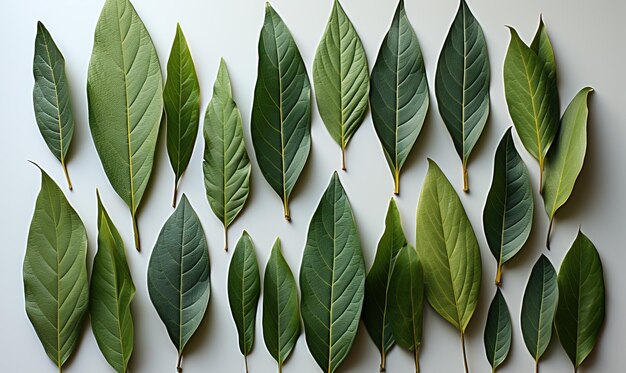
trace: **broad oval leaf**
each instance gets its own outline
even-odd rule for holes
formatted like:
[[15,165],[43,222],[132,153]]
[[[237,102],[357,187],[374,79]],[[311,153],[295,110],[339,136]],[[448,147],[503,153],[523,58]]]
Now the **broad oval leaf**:
[[317,49],[313,65],[313,77],[317,104],[320,115],[330,135],[341,146],[341,169],[346,170],[345,157],[345,150],[349,141],[361,124],[367,112],[369,91],[369,71],[367,59],[362,43],[353,25],[338,0],[334,0],[334,4],[323,35]]
[[591,352],[598,338],[605,316],[605,290],[602,265],[600,257],[593,243],[580,230],[577,236],[561,265],[558,276],[559,299],[554,322],[555,328],[561,344],[569,357],[576,370],[584,361]]
[[552,328],[559,295],[557,284],[557,275],[555,270],[548,258],[542,254],[533,267],[523,297],[521,312],[521,328],[524,341],[528,350],[537,364],[550,343],[552,335]]
[[490,70],[487,46],[481,26],[472,13],[465,0],[461,0],[456,16],[450,28],[439,57],[435,78],[435,90],[439,111],[450,134],[457,152],[462,162],[464,185],[464,192],[469,190],[467,171],[468,159],[484,128],[489,114],[489,107],[490,103],[489,92]]
[[309,350],[321,369],[328,373],[334,373],[348,354],[356,337],[363,304],[365,271],[363,257],[356,224],[348,198],[336,172],[335,172],[314,213],[310,223],[300,271],[301,301],[301,310],[306,339]]
[[259,167],[266,180],[283,201],[284,217],[290,221],[289,200],[292,191],[307,161],[311,145],[311,87],[305,66],[294,39],[283,21],[270,4],[266,3],[265,21],[259,38],[258,51],[259,56],[257,81],[255,88],[252,112],[251,131],[252,139]]
[[505,299],[502,294],[500,289],[498,288],[489,308],[484,334],[484,343],[487,358],[494,372],[506,359],[510,350],[512,339],[512,324],[510,314]]
[[206,195],[212,210],[224,226],[224,249],[228,251],[228,228],[241,211],[248,197],[251,167],[244,141],[241,113],[234,100],[229,73],[225,63],[222,58],[213,90],[213,96],[207,107],[204,122],[204,138],[205,142],[203,168]]
[[148,267],[148,289],[151,301],[165,326],[172,341],[178,352],[178,369],[181,370],[182,355],[186,345],[201,323],[207,308],[210,296],[210,266],[207,241],[199,218],[184,193],[179,205],[163,226],[151,255]]
[[496,150],[492,183],[487,198],[483,214],[483,222],[485,235],[490,249],[497,262],[496,285],[501,286],[502,265],[520,251],[530,235],[532,225],[534,205],[529,172],[521,157],[517,151],[509,128],[501,140]]
[[297,285],[293,274],[282,254],[280,242],[278,238],[274,244],[265,270],[263,290],[264,294],[263,303],[263,335],[266,347],[272,356],[277,362],[280,370],[292,351],[300,335],[300,318]]
[[35,116],[41,134],[49,149],[60,162],[62,167],[70,190],[73,189],[67,168],[67,155],[74,131],[74,122],[69,85],[65,70],[65,59],[46,28],[42,22],[38,22],[33,65],[34,82],[33,95],[33,100]]
[[23,269],[23,275],[26,312],[48,356],[60,370],[78,345],[84,318],[87,313],[89,298],[89,288],[86,262],[87,250],[87,237],[84,225],[79,216],[69,203],[60,188],[41,168],[41,185],[29,231]]
[[87,84],[90,129],[95,146],[106,174],[113,188],[129,207],[131,214],[135,236],[135,245],[139,251],[140,244],[137,222],[137,212],[150,178],[163,108],[163,91],[161,70],[157,54],[149,34],[139,16],[129,0],[106,0],[96,27],[93,49],[88,71]]
[[404,7],[404,0],[400,0],[397,10],[389,30],[382,44],[371,75],[371,85],[370,98],[373,123],[387,161],[394,178],[394,193],[399,195],[399,178],[401,169],[416,141],[423,125],[429,105],[428,85],[424,63],[419,43],[415,32],[410,23]]
[[175,36],[167,64],[167,78],[163,90],[164,109],[166,116],[166,130],[167,148],[170,161],[175,177],[173,200],[172,205],[176,207],[177,192],[178,184],[190,161],[198,132],[200,109],[200,88],[192,56],[180,25],[178,23]]
[[98,192],[98,251],[94,259],[91,277],[90,300],[90,316],[93,333],[100,349],[109,364],[119,373],[125,373],[128,369],[128,364],[132,354],[134,345],[134,327],[131,309],[131,304],[136,291],[127,262],[123,240],[103,205]]

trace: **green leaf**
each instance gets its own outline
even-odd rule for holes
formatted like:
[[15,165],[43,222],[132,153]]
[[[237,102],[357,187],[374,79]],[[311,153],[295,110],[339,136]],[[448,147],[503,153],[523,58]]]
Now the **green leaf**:
[[487,358],[494,371],[505,361],[510,350],[512,338],[512,326],[510,314],[505,300],[499,288],[498,288],[489,308],[484,335],[484,342]]
[[301,301],[301,310],[306,339],[309,350],[321,369],[328,373],[334,373],[348,354],[356,337],[363,304],[365,271],[363,257],[356,224],[348,198],[337,173],[335,172],[314,213],[310,223],[300,271]]
[[236,325],[239,336],[239,348],[245,359],[246,371],[247,373],[247,356],[252,350],[254,344],[255,326],[256,315],[261,288],[259,269],[253,242],[248,232],[244,231],[241,237],[237,243],[230,264],[228,274],[228,295],[231,312]]
[[380,371],[384,371],[387,351],[394,345],[395,341],[391,326],[391,320],[388,316],[390,296],[390,282],[395,261],[399,252],[407,243],[401,224],[400,215],[394,198],[390,200],[385,221],[385,230],[378,244],[374,262],[365,280],[365,295],[362,318],[369,334],[381,353]]
[[534,208],[529,171],[515,148],[510,127],[501,140],[495,153],[493,178],[483,213],[483,222],[485,235],[491,251],[497,262],[496,284],[500,287],[503,264],[517,254],[523,247],[531,232]]
[[521,312],[521,329],[526,347],[537,364],[550,343],[552,335],[552,327],[558,300],[558,292],[556,277],[556,272],[549,259],[542,254],[533,267],[523,297]]
[[394,192],[399,195],[399,177],[401,169],[415,143],[423,125],[429,104],[428,84],[422,54],[416,34],[409,21],[404,6],[404,0],[400,0],[397,10],[389,30],[382,44],[372,72],[370,98],[373,123],[387,161],[393,176],[395,185]]
[[69,85],[65,70],[65,59],[42,22],[38,22],[33,65],[34,82],[33,95],[33,100],[35,116],[39,129],[49,149],[61,163],[68,184],[69,190],[73,189],[67,169],[67,155],[74,131],[74,122]]
[[605,316],[605,290],[602,265],[600,257],[594,245],[580,230],[577,236],[561,265],[558,276],[559,298],[554,323],[560,342],[573,364],[576,371],[591,352],[598,338]]
[[461,0],[458,11],[447,36],[440,54],[435,79],[435,91],[440,113],[451,136],[458,154],[462,161],[464,184],[464,192],[469,190],[467,171],[467,164],[472,150],[476,144],[485,126],[489,113],[490,100],[489,95],[490,68],[487,47],[481,26],[472,13],[465,0]]
[[274,244],[265,271],[263,290],[264,294],[263,303],[263,335],[266,347],[272,356],[277,362],[280,370],[292,351],[300,335],[300,316],[296,281],[292,272],[282,254],[280,242],[278,238]]
[[203,169],[206,194],[212,210],[224,226],[224,249],[228,251],[228,228],[242,210],[249,195],[249,183],[251,171],[251,167],[244,141],[241,114],[234,100],[229,73],[225,63],[222,58],[213,90],[213,96],[207,107],[204,122],[204,135],[205,143]]
[[77,347],[80,337],[84,318],[88,310],[89,288],[86,263],[87,249],[87,236],[83,223],[58,186],[41,168],[41,185],[29,231],[23,269],[23,275],[26,312],[48,356],[57,366],[60,373],[64,364]]
[[342,157],[341,161],[342,169],[346,170],[345,159],[345,150],[349,141],[361,124],[367,112],[368,106],[369,84],[369,74],[367,58],[361,41],[353,25],[338,0],[334,0],[334,4],[325,30],[316,52],[313,67],[313,78],[318,109],[321,117],[332,138],[340,145]]
[[394,338],[400,346],[413,352],[415,361],[416,372],[419,372],[419,350],[422,341],[423,323],[424,285],[424,273],[415,249],[409,245],[405,245],[400,251],[395,262],[389,288],[391,296],[389,307],[389,315]]
[[90,299],[90,314],[92,329],[99,347],[104,356],[111,366],[119,373],[125,373],[128,369],[128,363],[132,355],[134,343],[134,328],[131,310],[131,303],[135,295],[135,288],[127,262],[123,240],[103,205],[98,192],[98,251],[94,259],[91,278]]
[[542,18],[540,20],[536,33],[530,46],[530,49],[535,52],[545,66],[551,86],[558,98],[557,77],[557,71],[556,62],[551,41],[548,36],[546,28]]
[[151,255],[148,268],[148,287],[150,298],[161,319],[165,325],[172,341],[178,352],[178,368],[181,372],[182,355],[186,345],[201,323],[206,311],[210,296],[210,267],[207,242],[201,223],[196,213],[184,194],[179,205],[163,226]]
[[259,167],[266,180],[283,201],[285,219],[290,220],[289,199],[292,191],[306,163],[311,145],[310,131],[311,127],[311,89],[305,66],[296,44],[286,25],[270,4],[266,2],[266,10],[264,24],[260,35],[258,49],[259,58],[257,82],[255,87],[251,125],[251,135]]
[[129,207],[131,214],[135,236],[135,244],[138,251],[140,246],[137,222],[137,211],[149,181],[152,170],[155,151],[163,108],[163,91],[161,70],[157,54],[149,34],[129,0],[106,0],[96,27],[93,49],[88,71],[87,86],[90,128],[95,146],[107,176],[113,188]]
[[179,181],[188,166],[193,150],[198,132],[200,108],[200,88],[193,60],[185,37],[181,28],[178,23],[167,66],[167,78],[163,90],[164,109],[166,116],[166,128],[167,148],[171,166],[175,175],[175,180],[173,202],[172,207],[176,207],[177,190]]

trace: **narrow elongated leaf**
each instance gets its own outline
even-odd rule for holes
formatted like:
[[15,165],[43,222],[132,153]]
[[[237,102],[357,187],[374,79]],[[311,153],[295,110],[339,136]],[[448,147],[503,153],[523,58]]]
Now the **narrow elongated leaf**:
[[266,3],[265,21],[259,39],[258,52],[259,56],[257,81],[255,89],[252,113],[251,132],[256,157],[262,173],[269,184],[282,199],[285,219],[290,220],[289,199],[292,191],[307,161],[311,145],[310,129],[311,125],[311,88],[305,65],[295,42],[286,25],[270,4]]
[[407,244],[401,223],[400,216],[395,200],[391,198],[385,220],[385,229],[378,245],[374,262],[365,280],[365,295],[363,309],[363,320],[369,334],[381,353],[381,372],[385,369],[386,352],[395,344],[395,339],[392,333],[391,320],[388,315],[390,298],[390,282],[396,257],[401,249]]
[[497,262],[496,285],[501,285],[502,265],[518,253],[525,243],[531,232],[534,208],[533,198],[529,172],[515,147],[511,133],[510,127],[501,140],[496,151],[494,162],[494,169],[492,182],[483,213],[483,222],[485,235],[491,251]]
[[345,157],[345,150],[349,141],[361,124],[367,112],[368,106],[369,84],[369,71],[367,59],[362,43],[353,25],[338,0],[334,0],[334,4],[321,40],[317,48],[313,66],[313,77],[317,103],[320,115],[331,136],[341,147],[341,161],[342,169],[346,170]]
[[558,300],[557,274],[554,268],[548,258],[542,255],[533,266],[523,298],[521,312],[521,327],[524,341],[528,350],[537,364],[548,346],[552,336],[552,327]]
[[213,90],[213,96],[207,107],[204,122],[204,138],[205,142],[203,167],[206,195],[212,210],[224,226],[224,248],[228,251],[228,227],[235,220],[242,209],[248,197],[251,167],[244,141],[241,114],[233,98],[230,77],[225,63],[222,58]]
[[163,91],[161,70],[157,54],[149,34],[139,16],[129,0],[106,0],[96,27],[93,49],[88,72],[87,87],[89,110],[89,121],[93,140],[106,174],[113,188],[129,207],[131,214],[135,236],[135,245],[139,251],[140,244],[137,222],[137,212],[150,178],[163,108]]
[[472,13],[465,0],[460,0],[459,8],[445,41],[439,57],[435,80],[435,91],[440,113],[451,136],[458,154],[462,162],[464,185],[464,192],[469,190],[467,171],[468,159],[484,128],[489,114],[489,107],[490,103],[489,92],[490,69],[487,47],[481,26]]
[[419,372],[419,350],[422,341],[423,321],[424,287],[424,273],[415,249],[409,245],[405,245],[399,252],[394,266],[390,284],[390,293],[389,316],[394,338],[400,346],[413,352],[417,372]]
[[558,276],[559,299],[554,322],[555,328],[561,344],[577,370],[591,352],[598,338],[605,316],[605,292],[602,263],[599,255],[594,245],[580,230],[577,236],[561,265]]
[[207,308],[210,296],[210,267],[207,242],[200,220],[184,194],[179,205],[163,226],[151,255],[148,268],[148,289],[151,300],[165,326],[172,341],[178,352],[178,370],[182,371],[181,365],[184,348],[199,326],[203,319]]
[[179,181],[188,166],[193,150],[198,132],[200,108],[200,88],[192,56],[180,25],[177,25],[176,33],[167,64],[167,79],[163,88],[164,106],[166,117],[167,148],[171,166],[175,175],[174,195],[172,205],[176,208],[177,190]]
[[74,131],[74,122],[69,85],[66,74],[64,57],[42,22],[38,22],[33,65],[34,82],[33,95],[33,100],[35,116],[39,129],[49,149],[60,162],[66,177],[69,189],[73,189],[67,168],[67,155]]
[[94,259],[91,278],[90,299],[90,314],[92,329],[99,347],[104,356],[111,366],[119,373],[125,373],[128,369],[128,364],[133,351],[134,341],[134,325],[130,307],[136,291],[127,262],[123,240],[104,207],[98,193],[98,251]]
[[27,245],[23,268],[23,274],[26,312],[48,356],[57,366],[60,373],[63,366],[78,345],[84,318],[88,310],[89,288],[86,263],[87,247],[87,237],[84,225],[76,212],[69,203],[58,186],[45,172],[41,170],[41,189],[37,198],[35,209],[29,230]]
[[239,337],[239,348],[244,357],[247,372],[247,356],[252,350],[254,342],[256,316],[261,287],[259,269],[254,246],[251,238],[248,233],[244,231],[235,248],[230,264],[228,274],[228,295],[231,312],[236,325]]
[[484,342],[487,358],[494,372],[506,359],[510,350],[512,338],[512,326],[510,314],[505,300],[499,288],[498,288],[489,309],[484,334]]
[[382,44],[375,64],[372,71],[370,98],[374,127],[381,143],[387,161],[394,178],[394,193],[399,195],[399,177],[401,169],[415,143],[423,125],[429,104],[428,84],[422,54],[416,34],[410,23],[404,7],[404,0],[400,0],[393,20],[389,30]]
[[307,343],[309,350],[321,369],[327,373],[334,373],[348,354],[356,337],[363,304],[365,271],[363,258],[357,228],[348,198],[337,173],[335,172],[312,218],[310,223],[300,271],[301,300],[301,309]]
[[265,271],[263,291],[264,291],[263,306],[263,335],[266,347],[279,366],[279,371],[293,349],[300,335],[300,316],[296,281],[293,274],[281,252],[281,246],[278,238],[274,244]]

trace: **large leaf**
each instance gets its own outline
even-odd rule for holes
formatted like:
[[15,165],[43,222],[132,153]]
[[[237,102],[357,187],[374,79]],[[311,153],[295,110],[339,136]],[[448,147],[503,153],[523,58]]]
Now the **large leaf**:
[[87,87],[89,110],[89,121],[93,140],[106,174],[113,188],[129,207],[133,223],[136,247],[139,251],[139,236],[137,222],[137,212],[150,178],[163,108],[163,91],[161,70],[157,54],[149,34],[129,0],[106,0],[96,27],[93,49],[88,72]]
[[439,57],[435,80],[435,91],[440,113],[451,136],[458,154],[462,161],[464,185],[464,192],[469,190],[467,171],[468,159],[484,128],[488,117],[490,104],[489,91],[490,71],[487,45],[480,25],[472,13],[465,0],[461,0],[456,16],[450,28]]
[[92,330],[102,353],[111,366],[119,373],[125,373],[128,369],[128,364],[133,351],[134,341],[134,326],[131,311],[131,304],[136,291],[127,262],[123,240],[104,207],[98,193],[98,251],[94,259],[91,277],[90,300],[90,311]]
[[182,370],[181,365],[184,348],[199,326],[205,314],[210,296],[210,267],[207,242],[200,220],[184,194],[180,204],[164,225],[159,235],[151,255],[148,268],[148,289],[151,300],[165,326],[172,341],[178,352],[178,371]]
[[334,4],[325,30],[317,49],[313,65],[313,77],[318,109],[321,117],[331,136],[341,147],[341,169],[346,170],[345,157],[345,148],[353,135],[361,124],[367,112],[368,106],[369,84],[369,74],[367,58],[361,41],[353,25],[338,0],[334,0]]
[[251,352],[254,344],[255,326],[256,315],[257,311],[261,288],[259,269],[254,246],[251,238],[245,230],[237,243],[230,264],[228,274],[228,295],[231,312],[236,325],[239,337],[239,348],[245,359],[246,373],[248,370],[247,355]]
[[558,300],[557,275],[555,270],[548,258],[542,255],[533,266],[523,298],[521,312],[521,329],[526,347],[537,364],[548,346],[552,336],[552,327]]
[[263,303],[263,335],[266,347],[279,366],[279,371],[293,349],[300,335],[300,316],[296,281],[293,274],[281,252],[281,246],[278,238],[274,244],[265,271],[263,290],[264,294]]
[[397,10],[389,30],[382,44],[375,64],[372,71],[370,97],[372,116],[374,127],[382,145],[383,151],[393,176],[395,185],[394,192],[399,195],[399,177],[401,169],[415,143],[423,125],[429,105],[428,84],[422,54],[416,34],[410,23],[404,7],[404,0],[400,0]]
[[310,223],[300,271],[301,301],[301,310],[306,339],[309,350],[323,372],[334,373],[348,354],[356,337],[363,304],[365,269],[357,227],[347,195],[339,179],[337,172],[335,172],[314,213]]
[[193,150],[198,132],[200,108],[200,88],[193,60],[187,42],[180,25],[177,25],[176,33],[171,50],[167,65],[167,79],[163,88],[164,106],[166,117],[166,126],[167,148],[170,161],[175,177],[173,201],[172,205],[176,208],[177,190],[179,181],[188,166]]
[[38,22],[33,65],[34,82],[33,95],[33,100],[35,116],[39,129],[49,149],[61,163],[68,184],[69,190],[73,189],[71,181],[67,170],[66,159],[68,151],[74,132],[74,120],[72,110],[70,90],[65,70],[65,59],[42,22]]
[[391,320],[388,316],[390,297],[390,282],[396,257],[401,249],[407,244],[401,223],[400,216],[395,200],[391,198],[385,220],[385,229],[378,245],[374,262],[365,280],[365,295],[362,318],[369,334],[381,353],[380,369],[384,371],[387,351],[392,347],[395,341],[391,326]]
[[498,288],[489,309],[484,334],[484,342],[487,358],[494,372],[506,359],[510,350],[512,338],[512,326],[510,314],[505,300],[499,288]]
[[591,352],[598,338],[605,316],[605,291],[602,264],[598,253],[594,245],[580,230],[577,236],[561,265],[558,276],[559,299],[554,322],[555,328],[561,344],[572,362],[576,371]]
[[224,226],[224,248],[228,251],[228,228],[241,211],[248,197],[251,167],[244,141],[241,114],[233,98],[231,83],[228,71],[225,63],[222,58],[213,90],[213,96],[207,107],[204,122],[204,138],[205,142],[203,167],[206,195],[212,210]]
[[89,290],[86,262],[87,248],[87,237],[84,225],[76,212],[71,206],[58,186],[45,172],[41,170],[42,181],[29,231],[26,251],[23,268],[23,274],[26,312],[48,356],[57,366],[60,373],[63,366],[78,345],[84,318],[88,310]]
[[258,51],[259,56],[257,81],[255,88],[252,112],[251,133],[257,160],[262,173],[269,184],[282,199],[285,218],[290,221],[289,200],[292,191],[306,163],[311,145],[310,129],[311,125],[311,90],[306,68],[296,44],[286,25],[270,4],[266,3],[265,21],[259,38]]
[[485,235],[491,251],[497,262],[496,285],[501,285],[502,265],[518,253],[521,249],[530,235],[533,217],[534,205],[529,172],[521,157],[517,151],[509,128],[498,145],[495,156],[493,177],[483,213],[483,222]]

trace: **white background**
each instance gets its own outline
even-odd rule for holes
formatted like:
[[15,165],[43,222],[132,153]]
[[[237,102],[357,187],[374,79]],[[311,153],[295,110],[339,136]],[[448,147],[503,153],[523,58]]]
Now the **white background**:
[[[626,322],[624,220],[626,186],[623,112],[626,101],[624,72],[624,34],[622,25],[626,4],[618,0],[527,0],[523,1],[473,0],[469,4],[482,25],[488,43],[491,65],[491,114],[482,139],[474,150],[469,169],[471,193],[461,196],[482,248],[483,282],[480,303],[468,331],[469,362],[473,373],[490,371],[483,347],[483,332],[488,305],[494,293],[495,261],[488,250],[481,225],[482,209],[490,183],[495,147],[510,122],[503,94],[502,67],[509,37],[505,24],[516,27],[525,41],[531,40],[542,12],[557,56],[562,110],[579,89],[588,84],[596,89],[590,99],[589,145],[585,166],[569,203],[558,212],[551,253],[544,248],[547,220],[538,194],[538,165],[521,146],[517,146],[532,173],[536,204],[533,234],[522,252],[505,267],[503,291],[514,319],[514,344],[502,372],[529,372],[534,364],[523,343],[519,325],[520,302],[530,269],[541,252],[546,253],[557,269],[580,225],[596,245],[603,260],[607,293],[606,321],[599,342],[579,372],[622,373]],[[2,48],[0,93],[2,144],[0,148],[2,257],[0,267],[3,300],[0,309],[0,365],[4,372],[55,372],[25,314],[21,271],[28,229],[40,183],[39,171],[26,160],[36,161],[67,191],[60,165],[49,152],[38,131],[32,109],[32,61],[37,19],[44,21],[66,58],[77,128],[70,150],[69,169],[76,190],[66,195],[84,221],[89,235],[89,267],[96,250],[96,188],[100,188],[103,200],[126,242],[130,267],[138,290],[133,306],[136,336],[130,372],[175,372],[176,352],[147,295],[146,265],[159,230],[172,211],[170,204],[173,179],[162,135],[150,187],[139,216],[143,252],[134,252],[129,211],[106,179],[87,127],[86,77],[95,26],[103,1],[67,0],[2,1],[0,12],[0,44]],[[264,0],[135,0],[135,5],[153,38],[164,67],[178,20],[182,24],[193,54],[201,83],[203,111],[209,99],[220,56],[227,61],[233,81],[235,96],[244,117],[245,141],[253,163],[252,190],[246,208],[231,229],[232,246],[245,227],[252,235],[263,268],[276,235],[282,239],[284,254],[294,272],[298,272],[308,223],[333,171],[339,167],[339,148],[328,135],[314,106],[312,129],[313,146],[310,158],[292,196],[292,223],[283,221],[281,203],[258,170],[250,139],[249,122],[256,72],[258,36],[264,17]],[[459,193],[462,185],[460,162],[437,110],[433,86],[437,57],[458,5],[457,0],[406,0],[407,11],[421,44],[431,89],[431,107],[423,131],[404,170],[398,202],[408,240],[413,243],[416,205],[429,156],[436,160]],[[212,293],[207,316],[185,352],[185,372],[240,372],[244,370],[226,295],[226,271],[231,255],[223,253],[221,225],[212,214],[205,197],[201,167],[203,141],[200,137],[180,190],[187,194],[202,220],[210,246]],[[394,184],[368,115],[347,149],[348,172],[339,172],[355,212],[367,268],[371,265]],[[309,71],[332,4],[330,0],[274,0],[273,4],[295,37]],[[423,372],[462,372],[459,333],[428,308],[421,360]],[[395,0],[343,0],[343,5],[362,38],[371,66],[394,14]],[[67,372],[111,372],[86,322],[81,344],[65,368]],[[378,372],[378,352],[362,326],[351,353],[340,369],[344,372]],[[259,310],[255,348],[249,359],[251,373],[272,372],[277,368],[263,344]],[[303,373],[319,371],[302,336],[284,370]],[[574,369],[555,338],[541,364],[542,372],[568,372]],[[412,355],[396,347],[388,356],[388,372],[413,372]]]

